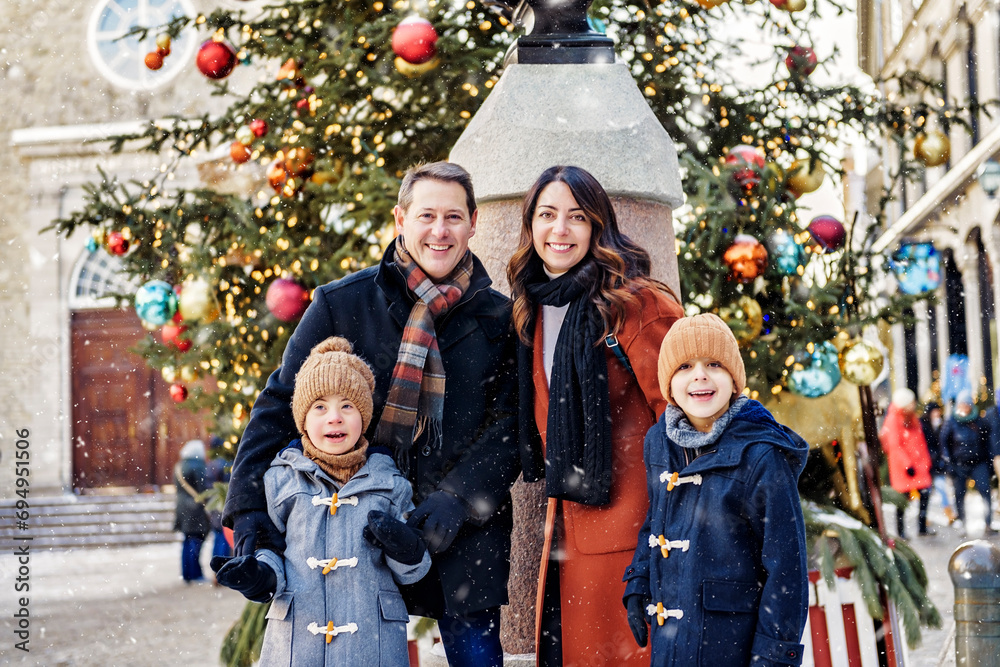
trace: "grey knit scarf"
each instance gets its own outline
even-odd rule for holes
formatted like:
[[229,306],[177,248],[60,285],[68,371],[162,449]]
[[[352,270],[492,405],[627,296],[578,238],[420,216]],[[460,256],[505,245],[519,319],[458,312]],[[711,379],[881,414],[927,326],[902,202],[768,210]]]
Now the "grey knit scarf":
[[665,410],[664,415],[667,436],[674,442],[683,448],[692,449],[698,449],[714,444],[719,438],[732,419],[750,399],[741,393],[725,413],[718,418],[713,425],[711,431],[706,433],[696,430],[691,424],[682,410],[674,405],[668,405]]

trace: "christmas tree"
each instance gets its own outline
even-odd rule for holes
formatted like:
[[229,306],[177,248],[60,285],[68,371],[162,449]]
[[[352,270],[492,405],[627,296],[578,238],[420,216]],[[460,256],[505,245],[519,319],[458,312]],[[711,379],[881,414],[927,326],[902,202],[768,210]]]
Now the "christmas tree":
[[[60,234],[83,228],[104,248],[120,257],[138,292],[119,295],[124,305],[133,303],[152,334],[139,346],[140,353],[171,382],[174,399],[217,416],[217,429],[236,442],[259,390],[280,361],[281,352],[314,287],[377,262],[392,233],[391,213],[402,172],[417,162],[443,159],[502,74],[506,54],[529,20],[524,4],[391,0],[291,0],[240,12],[221,10],[134,31],[152,47],[146,65],[154,69],[170,56],[170,41],[186,30],[205,35],[196,64],[223,102],[200,117],[159,119],[142,132],[114,139],[114,149],[136,146],[166,156],[165,168],[129,183],[107,178],[89,187],[86,207],[53,224]],[[872,299],[889,267],[866,250],[882,219],[876,210],[872,226],[825,216],[809,222],[796,205],[799,197],[838,177],[842,137],[892,135],[905,149],[891,180],[917,175],[912,166],[933,165],[940,152],[926,150],[942,138],[926,127],[961,122],[962,109],[938,97],[933,83],[910,78],[894,83],[901,94],[890,102],[872,85],[820,85],[812,72],[833,54],[815,54],[809,30],[820,10],[804,0],[635,2],[600,0],[588,10],[592,27],[606,31],[680,153],[689,208],[678,218],[678,256],[685,309],[716,312],[730,323],[744,348],[750,394],[763,400],[786,391],[807,397],[824,395],[843,379],[862,385],[873,382],[882,363],[879,352],[859,337],[864,325],[896,321],[920,293]],[[172,173],[193,154],[228,146],[232,171],[261,179],[254,187],[236,193],[172,187]],[[773,64],[764,80],[739,81],[725,64],[739,44],[733,26],[747,26],[773,44]],[[234,67],[254,67],[265,74],[248,94],[232,94],[225,79]],[[903,271],[920,270],[920,264],[900,262]]]

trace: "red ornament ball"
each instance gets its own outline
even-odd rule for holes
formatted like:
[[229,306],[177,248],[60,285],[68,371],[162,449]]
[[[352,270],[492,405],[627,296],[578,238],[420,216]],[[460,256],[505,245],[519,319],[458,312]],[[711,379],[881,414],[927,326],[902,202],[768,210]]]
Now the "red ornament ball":
[[172,400],[176,403],[180,403],[186,400],[188,396],[188,390],[183,384],[175,383],[169,387],[169,394]]
[[285,166],[283,160],[277,160],[269,166],[267,173],[267,178],[270,185],[277,193],[281,193],[290,175]]
[[154,71],[161,69],[164,63],[164,56],[167,55],[158,50],[147,53],[144,59],[145,66],[149,69]]
[[732,272],[732,278],[744,283],[752,281],[763,274],[767,265],[768,254],[765,246],[753,236],[745,234],[740,234],[735,237],[733,244],[724,252],[723,259]]
[[230,154],[231,158],[235,163],[240,164],[247,162],[252,157],[252,152],[250,147],[238,141],[234,141],[231,145],[230,150]]
[[826,215],[822,215],[814,218],[807,228],[811,236],[822,248],[825,253],[832,253],[842,248],[846,239],[846,231],[844,225],[838,220],[832,216]]
[[291,280],[280,278],[273,281],[268,288],[265,299],[269,311],[275,318],[284,322],[291,322],[300,318],[308,307],[310,300],[310,295],[308,290]]
[[250,122],[249,126],[254,135],[259,138],[264,136],[268,131],[268,125],[266,121],[262,119],[255,119]]
[[433,26],[428,20],[418,16],[410,16],[399,23],[393,31],[391,46],[396,55],[411,64],[420,64],[431,60],[436,54],[436,43],[438,36]]
[[229,75],[233,70],[237,62],[235,49],[226,42],[210,40],[202,44],[197,54],[196,63],[200,72],[207,77],[213,79],[222,79]]
[[191,348],[192,344],[191,339],[181,336],[187,331],[188,326],[169,323],[161,327],[161,339],[165,345],[176,348],[179,352],[186,352]]
[[106,241],[107,249],[110,254],[121,256],[128,252],[130,245],[129,241],[124,236],[121,232],[114,231],[107,234],[105,241]]
[[748,145],[738,145],[731,148],[726,156],[725,163],[733,169],[732,178],[735,184],[744,192],[748,193],[757,187],[761,180],[761,172],[765,164],[764,156],[753,147]]
[[813,49],[803,46],[797,46],[791,48],[785,59],[785,63],[791,75],[802,78],[810,75],[815,69],[817,65],[817,57]]

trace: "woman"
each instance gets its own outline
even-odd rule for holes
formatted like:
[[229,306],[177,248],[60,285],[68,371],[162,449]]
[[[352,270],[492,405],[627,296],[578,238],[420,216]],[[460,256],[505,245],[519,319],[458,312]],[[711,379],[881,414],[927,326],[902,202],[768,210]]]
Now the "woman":
[[649,278],[650,256],[620,231],[609,197],[592,175],[578,167],[558,166],[545,170],[523,200],[521,239],[507,270],[513,298],[513,319],[520,341],[520,440],[525,481],[545,478],[548,503],[536,612],[536,642],[539,664],[549,667],[581,664],[648,665],[649,650],[636,648],[621,601],[625,586],[620,577],[631,561],[648,505],[643,457],[643,437],[665,408],[657,380],[657,360],[661,340],[683,311],[667,286]]
[[[899,388],[893,394],[880,435],[880,440],[888,462],[889,481],[892,488],[902,494],[907,495],[917,492],[919,496],[918,530],[920,535],[931,535],[935,532],[927,527],[927,514],[930,488],[932,484],[931,472],[932,462],[922,427],[918,419],[916,397],[913,391],[907,388]],[[901,506],[897,511],[897,534],[905,539],[904,510]]]
[[205,539],[211,528],[210,520],[200,496],[207,488],[206,476],[205,447],[202,440],[190,440],[181,448],[179,460],[174,469],[174,477],[177,485],[175,523],[174,529],[184,534],[181,563],[183,580],[188,584],[205,581],[200,563],[200,552]]

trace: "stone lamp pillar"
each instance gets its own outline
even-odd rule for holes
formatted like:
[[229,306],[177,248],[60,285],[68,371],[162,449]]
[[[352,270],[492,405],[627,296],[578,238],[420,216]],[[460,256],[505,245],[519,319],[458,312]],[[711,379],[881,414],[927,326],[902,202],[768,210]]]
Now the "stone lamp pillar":
[[[622,230],[650,253],[654,275],[680,294],[672,211],[684,202],[675,146],[647,104],[625,64],[615,63],[611,40],[587,26],[586,9],[590,1],[528,0],[535,13],[535,32],[518,40],[518,64],[508,65],[494,89],[453,148],[449,158],[472,174],[479,206],[478,228],[469,245],[484,263],[499,290],[507,292],[506,267],[520,236],[522,198],[543,170],[555,165],[575,165],[590,171],[610,194]],[[515,528],[511,558],[510,605],[504,609],[502,639],[506,652],[514,654],[534,653],[535,600],[546,504],[544,483],[526,484],[520,481],[513,487]]]

